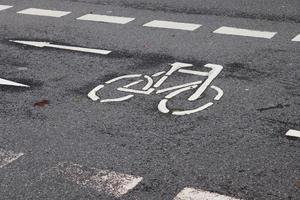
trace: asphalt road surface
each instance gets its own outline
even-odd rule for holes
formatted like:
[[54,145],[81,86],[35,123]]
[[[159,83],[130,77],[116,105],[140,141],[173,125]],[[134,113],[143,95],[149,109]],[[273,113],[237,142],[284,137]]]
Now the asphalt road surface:
[[[172,200],[242,200],[300,200],[300,143],[299,139],[300,123],[300,0],[183,0],[179,1],[163,0],[26,0],[0,0],[0,196],[0,200],[47,199],[77,199]],[[193,94],[199,94],[195,100],[190,99]]]

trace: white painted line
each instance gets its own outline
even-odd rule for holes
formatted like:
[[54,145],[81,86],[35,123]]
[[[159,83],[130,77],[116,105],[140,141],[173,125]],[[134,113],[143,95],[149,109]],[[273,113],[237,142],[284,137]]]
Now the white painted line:
[[113,16],[103,15],[91,14],[87,14],[83,16],[82,16],[76,19],[79,20],[93,21],[100,22],[112,23],[121,24],[126,24],[136,19],[134,18],[125,17]]
[[230,35],[245,36],[250,37],[263,38],[270,39],[278,33],[276,32],[271,32],[261,31],[245,29],[237,28],[233,27],[229,27],[224,26],[212,32],[214,33]]
[[162,28],[171,29],[185,30],[189,31],[193,31],[197,29],[202,26],[200,24],[184,23],[175,22],[169,21],[165,21],[155,20],[150,22],[149,22],[143,25],[143,26],[148,27]]
[[210,192],[196,189],[192,188],[185,188],[173,199],[176,200],[238,200],[238,199],[222,195],[215,193]]
[[0,78],[0,85],[16,86],[23,87],[30,87],[30,86],[19,83],[4,79]]
[[5,10],[12,7],[14,6],[4,5],[0,5],[0,11]]
[[300,34],[299,34],[293,38],[292,41],[300,42]]
[[0,148],[0,168],[2,168],[8,164],[16,160],[23,155],[25,154],[22,153],[15,153],[11,151],[7,151],[3,149]]
[[29,9],[22,10],[16,13],[30,15],[44,16],[53,17],[58,17],[56,18],[62,17],[71,13],[71,12],[64,11],[50,10],[34,8],[27,8]]
[[294,130],[290,129],[292,130],[289,130],[286,134],[286,136],[295,137],[296,137],[300,138],[300,131]]
[[56,169],[60,176],[62,176],[68,180],[73,182],[81,186],[91,188],[95,190],[100,193],[104,193],[116,197],[120,197],[125,194],[130,190],[137,186],[143,178],[126,174],[116,172],[107,170],[101,170],[94,168],[90,168],[82,166],[77,164],[69,163],[59,163]]
[[52,44],[48,42],[44,42],[30,41],[14,40],[10,40],[10,42],[18,43],[26,45],[38,47],[40,48],[47,47],[59,49],[75,51],[82,52],[98,54],[106,55],[110,53],[111,53],[111,51],[99,49],[87,48],[72,46],[60,45]]

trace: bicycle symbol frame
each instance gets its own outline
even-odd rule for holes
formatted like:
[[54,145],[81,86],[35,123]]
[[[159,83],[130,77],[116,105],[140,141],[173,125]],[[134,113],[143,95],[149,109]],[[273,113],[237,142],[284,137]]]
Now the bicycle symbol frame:
[[[102,103],[114,102],[118,102],[125,101],[134,97],[134,94],[138,94],[149,95],[153,93],[158,94],[169,92],[158,104],[158,110],[163,113],[170,113],[174,115],[186,115],[196,113],[208,108],[214,104],[213,101],[219,101],[223,95],[223,91],[218,87],[211,84],[214,79],[219,75],[223,68],[221,65],[211,64],[207,64],[203,66],[211,70],[209,72],[205,72],[187,69],[185,69],[194,65],[187,63],[176,62],[172,64],[168,72],[164,71],[158,72],[150,76],[146,75],[138,74],[126,75],[115,78],[105,82],[104,84],[99,85],[93,89],[88,93],[88,97],[94,101],[99,101]],[[168,108],[167,104],[170,99],[183,92],[194,89],[195,91],[188,99],[188,101],[194,101],[198,100],[201,96],[208,88],[215,90],[216,94],[212,101],[199,106],[193,109],[183,110],[185,109],[177,110],[173,110]],[[140,83],[144,81],[143,79],[139,79],[126,85],[122,87],[118,87],[117,90],[122,92],[129,93],[124,96],[110,99],[103,99],[95,93],[100,92],[102,88],[104,88],[106,84],[110,84],[123,79],[130,79],[134,78],[144,78],[147,82],[141,90],[129,88]],[[175,71],[181,73],[207,77],[204,82],[200,80],[176,86],[159,89],[163,84]],[[161,78],[154,82],[153,78],[161,76]]]

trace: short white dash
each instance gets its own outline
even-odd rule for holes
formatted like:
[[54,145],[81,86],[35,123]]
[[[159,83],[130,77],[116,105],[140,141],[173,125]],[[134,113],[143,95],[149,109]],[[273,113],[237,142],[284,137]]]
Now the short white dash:
[[244,29],[232,27],[229,27],[223,26],[213,32],[214,33],[230,35],[245,36],[250,37],[263,38],[270,39],[276,35],[278,33],[276,32],[270,32],[254,30]]
[[238,199],[222,195],[215,193],[210,192],[196,189],[192,188],[185,188],[173,199],[176,200],[238,200]]
[[300,34],[299,34],[293,38],[292,41],[300,42]]
[[63,11],[51,10],[41,9],[33,8],[29,8],[18,12],[16,13],[30,15],[44,16],[53,17],[58,17],[56,18],[62,17],[71,13],[72,12]]
[[4,5],[0,5],[0,11],[5,10],[12,7],[14,6]]
[[294,130],[290,129],[292,130],[289,130],[286,134],[286,136],[295,137],[296,137],[300,138],[300,131]]
[[16,160],[23,155],[25,154],[22,153],[15,153],[11,151],[7,151],[3,149],[0,148],[0,168],[1,168],[12,162]]
[[148,27],[162,28],[171,29],[177,29],[182,30],[193,31],[197,29],[202,26],[200,24],[184,23],[177,22],[167,21],[154,20],[154,21],[149,22],[143,25],[143,26]]
[[125,194],[130,190],[137,186],[143,178],[126,174],[116,172],[107,170],[101,170],[94,168],[90,168],[82,166],[77,164],[71,163],[60,163],[57,167],[57,172],[68,180],[85,187],[91,188],[95,190],[100,193],[104,193],[116,197],[120,197]]
[[103,15],[91,14],[87,14],[83,16],[82,16],[76,19],[79,20],[84,20],[89,21],[102,22],[111,23],[122,24],[126,24],[134,20],[136,18],[123,17],[115,16]]

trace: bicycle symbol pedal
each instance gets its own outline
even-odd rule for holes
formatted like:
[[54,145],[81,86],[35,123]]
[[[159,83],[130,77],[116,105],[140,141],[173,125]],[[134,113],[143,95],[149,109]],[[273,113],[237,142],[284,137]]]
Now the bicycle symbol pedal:
[[[99,85],[93,89],[88,93],[88,97],[94,101],[100,101],[101,103],[118,102],[125,101],[133,98],[135,94],[149,95],[154,93],[158,94],[170,92],[158,103],[158,110],[163,113],[170,113],[174,115],[186,115],[196,113],[208,108],[214,104],[214,101],[219,101],[223,95],[223,90],[218,87],[211,84],[214,79],[219,75],[223,68],[221,65],[211,64],[207,64],[203,66],[211,70],[208,72],[199,71],[188,69],[187,68],[194,66],[188,63],[174,62],[176,63],[171,64],[171,68],[167,71],[158,72],[150,76],[146,75],[139,74],[125,75],[111,79],[103,84]],[[196,106],[196,108],[188,109],[172,109],[168,107],[168,101],[174,97],[182,93],[187,91],[194,90],[193,94],[186,100],[193,102],[197,100],[201,101],[200,97],[208,89],[214,90],[216,94],[212,100],[204,104]],[[176,72],[204,77],[202,76],[207,77],[205,81],[196,81],[174,86],[160,89],[163,84],[167,79]],[[102,98],[101,91],[106,85],[117,82],[121,80],[128,80],[133,78],[137,80],[116,89],[119,91],[125,92],[125,95],[121,97],[106,99]],[[132,87],[140,83],[144,83],[142,89],[133,89]],[[161,77],[156,81],[152,80],[156,77]],[[100,96],[97,95],[98,92]]]

